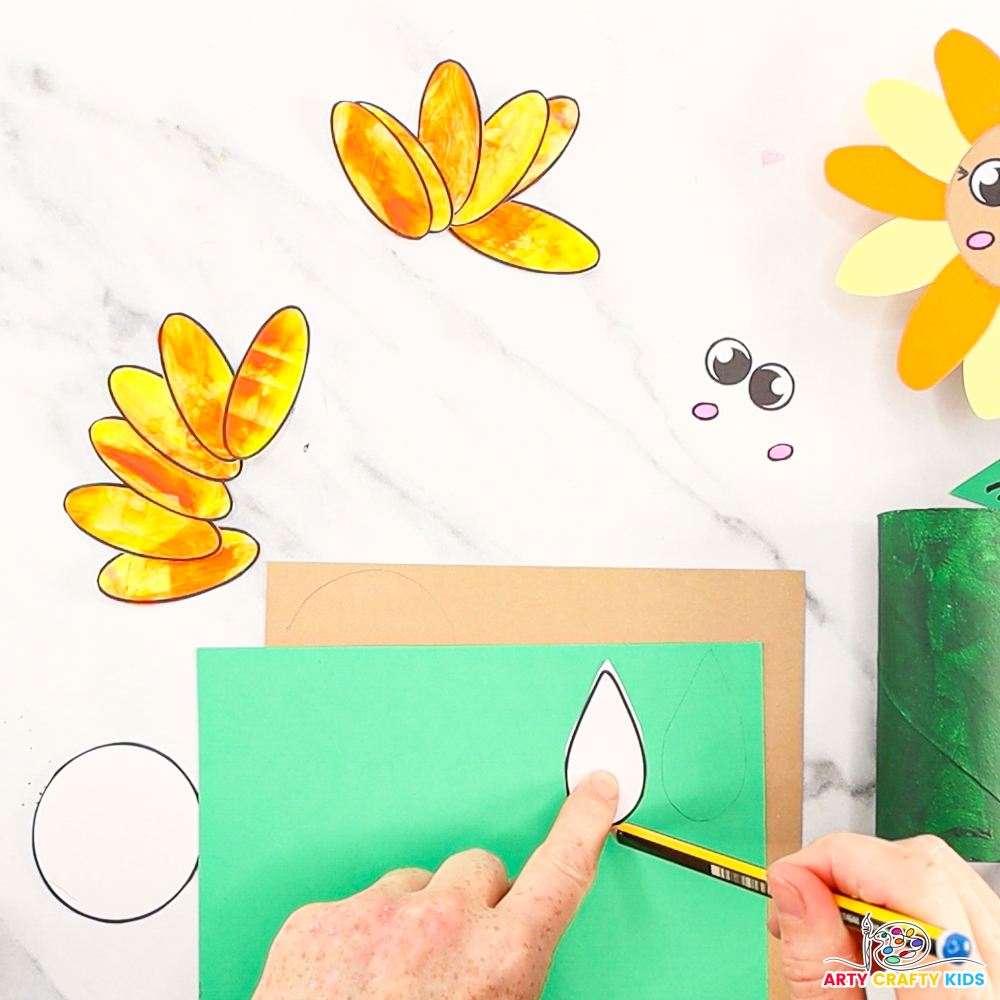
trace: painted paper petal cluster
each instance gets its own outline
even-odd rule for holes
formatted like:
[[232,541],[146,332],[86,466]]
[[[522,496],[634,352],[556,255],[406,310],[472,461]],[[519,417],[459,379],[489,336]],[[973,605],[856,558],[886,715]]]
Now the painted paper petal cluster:
[[837,276],[838,286],[864,296],[890,294],[928,286],[908,319],[900,344],[897,369],[903,382],[914,389],[930,388],[964,362],[966,393],[973,411],[983,418],[1000,417],[1000,353],[994,336],[979,346],[988,330],[992,330],[1000,301],[1000,288],[977,271],[963,257],[945,210],[946,194],[967,175],[957,168],[974,143],[1000,124],[1000,58],[979,39],[955,29],[943,34],[934,51],[945,99],[900,80],[882,80],[871,88],[865,105],[870,119],[886,146],[854,146],[834,150],[826,160],[826,178],[833,187],[862,205],[899,217],[868,234],[849,251]]
[[460,241],[487,256],[519,268],[550,273],[578,273],[596,266],[600,250],[589,237],[566,221],[539,208],[511,200],[545,174],[564,152],[579,122],[579,109],[572,97],[547,98],[535,90],[514,96],[483,122],[476,90],[463,66],[450,60],[436,66],[422,95],[417,136],[388,112],[370,103],[341,101],[334,106],[330,120],[335,148],[348,180],[373,215],[396,234],[413,240],[448,228]]
[[164,375],[128,365],[114,369],[109,378],[109,389],[121,416],[99,419],[89,430],[95,452],[121,483],[84,485],[68,492],[63,504],[79,529],[121,552],[101,569],[97,584],[106,595],[130,603],[164,602],[192,596],[225,584],[247,570],[259,555],[259,543],[245,532],[217,527],[213,522],[229,514],[233,503],[225,482],[239,475],[243,460],[259,453],[273,438],[287,418],[297,396],[308,356],[309,332],[304,314],[293,306],[278,310],[258,331],[235,374],[218,345],[203,327],[184,314],[172,314],[163,321],[158,338]]

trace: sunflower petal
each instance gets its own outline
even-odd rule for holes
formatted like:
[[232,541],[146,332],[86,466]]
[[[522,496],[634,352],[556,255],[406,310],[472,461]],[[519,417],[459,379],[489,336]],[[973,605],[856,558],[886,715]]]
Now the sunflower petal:
[[103,567],[98,577],[98,587],[108,596],[125,602],[144,603],[172,601],[200,594],[232,581],[252,566],[259,553],[258,543],[249,534],[231,529],[221,529],[221,546],[217,552],[202,559],[174,560],[151,558],[127,554],[117,556]]
[[843,290],[859,295],[890,295],[928,285],[958,252],[947,222],[897,218],[885,223],[855,243],[844,259],[835,281]]
[[339,160],[352,186],[375,217],[394,232],[408,238],[419,239],[429,232],[432,216],[431,200],[419,170],[400,142],[388,127],[371,111],[354,102],[339,102],[334,106],[331,118],[332,133]]
[[993,316],[983,336],[976,342],[966,356],[963,365],[963,377],[965,392],[971,408],[978,417],[989,420],[1000,418],[1000,311]]
[[886,79],[871,86],[866,99],[866,111],[871,122],[883,140],[897,153],[923,172],[946,183],[952,179],[957,165],[969,148],[969,143],[959,131],[944,99],[914,84],[902,80]]
[[247,458],[260,452],[271,440],[285,421],[296,399],[304,372],[309,348],[309,331],[305,315],[295,307],[286,307],[273,315],[257,333],[236,373],[226,410],[224,432],[227,449],[239,458]]
[[390,131],[402,146],[418,170],[430,200],[432,215],[429,231],[434,232],[442,231],[450,224],[452,213],[450,197],[446,186],[439,170],[427,151],[417,138],[400,122],[385,110],[369,103],[361,102],[361,106],[377,117]]
[[551,168],[565,150],[573,136],[579,120],[579,109],[576,101],[568,97],[557,97],[548,99],[549,115],[544,135],[535,158],[524,177],[514,190],[513,194],[519,194],[536,181]]
[[210,479],[228,480],[238,475],[242,467],[242,462],[221,460],[208,451],[194,436],[181,418],[165,381],[161,375],[139,367],[121,366],[112,370],[109,380],[110,392],[119,411],[143,439],[168,458],[190,471]]
[[232,381],[232,371],[222,351],[207,331],[191,318],[182,314],[171,314],[166,317],[159,332],[159,348],[166,381],[182,419],[201,444],[218,458],[231,461],[235,457],[226,450],[223,434],[223,416]]
[[958,128],[971,144],[987,131],[1000,123],[1000,58],[985,44],[970,34],[954,29],[944,34],[935,47],[935,61],[949,108]]
[[879,211],[912,219],[941,220],[945,218],[944,203],[946,184],[922,172],[886,146],[854,146],[835,149],[826,158],[826,179],[831,186],[861,204]]
[[482,219],[466,226],[452,228],[451,232],[464,243],[483,254],[510,265],[539,272],[574,273],[588,270],[597,264],[600,256],[598,247],[586,235],[558,217],[533,206],[509,200]]
[[177,514],[149,501],[127,486],[96,484],[83,486],[70,491],[64,501],[64,508],[76,525],[89,535],[111,546],[133,554],[170,559],[189,559],[207,557],[219,550],[221,537],[217,528],[209,522]]
[[430,76],[422,98],[419,117],[419,139],[437,165],[449,191],[453,210],[460,208],[468,197],[474,183],[479,163],[482,127],[478,99],[470,77],[459,63],[450,60],[439,63]]
[[231,508],[231,498],[224,484],[189,473],[163,456],[146,443],[123,418],[102,418],[90,427],[90,436],[95,451],[110,470],[142,496],[174,512],[201,519],[216,519],[226,516]]
[[453,216],[452,225],[464,225],[482,218],[507,197],[524,177],[539,151],[546,128],[549,113],[547,100],[538,91],[529,91],[514,97],[495,112],[483,125],[482,148],[478,172],[472,190],[463,206]]
[[899,349],[898,370],[904,383],[914,389],[926,389],[937,383],[958,366],[987,329],[1000,303],[1000,290],[976,275],[959,256],[947,265],[924,293],[909,317]]

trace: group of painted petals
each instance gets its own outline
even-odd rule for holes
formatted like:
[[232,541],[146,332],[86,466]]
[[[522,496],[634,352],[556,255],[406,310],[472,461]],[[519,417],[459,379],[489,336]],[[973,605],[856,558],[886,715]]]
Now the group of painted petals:
[[100,459],[122,482],[84,485],[68,492],[63,505],[78,528],[121,552],[101,569],[97,583],[105,595],[131,603],[161,602],[192,596],[233,580],[252,565],[260,551],[257,541],[245,532],[215,525],[230,513],[233,503],[226,483],[241,472],[244,460],[261,452],[282,426],[297,397],[308,355],[309,333],[305,316],[294,306],[277,311],[257,333],[235,373],[209,332],[185,314],[171,314],[163,321],[158,338],[163,374],[139,367],[121,366],[110,372],[109,389],[120,416],[99,419],[90,427],[90,439]]
[[532,205],[512,200],[548,171],[570,143],[580,117],[577,103],[570,97],[546,98],[536,90],[514,96],[483,122],[475,89],[466,70],[455,61],[444,61],[435,68],[422,95],[417,136],[385,110],[370,103],[338,102],[332,110],[332,133],[339,159],[351,184],[373,214],[394,233],[414,240],[447,229],[465,244],[490,257],[513,266],[536,271],[571,273],[588,270],[597,264],[600,251],[590,238],[564,220]]

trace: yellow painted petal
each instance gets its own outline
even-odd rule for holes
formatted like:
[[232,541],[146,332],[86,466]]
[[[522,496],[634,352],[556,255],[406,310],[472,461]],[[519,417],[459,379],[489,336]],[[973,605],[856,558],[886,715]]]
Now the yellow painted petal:
[[96,484],[79,487],[69,492],[64,501],[64,508],[76,525],[89,535],[115,548],[138,555],[172,559],[202,558],[218,551],[222,542],[218,529],[210,522],[192,518],[173,512],[144,498],[127,486]]
[[568,97],[556,97],[548,99],[549,115],[544,135],[538,152],[528,171],[513,193],[519,194],[536,181],[551,167],[562,154],[572,138],[579,120],[579,109],[576,101]]
[[233,502],[224,483],[194,475],[157,452],[138,435],[128,422],[120,418],[101,418],[90,427],[90,436],[93,447],[107,467],[128,485],[148,499],[175,512],[194,518],[212,520],[224,517],[230,512]]
[[118,409],[140,436],[159,452],[190,471],[210,479],[229,480],[240,473],[242,465],[241,461],[227,461],[217,458],[198,441],[181,418],[165,380],[161,375],[139,367],[121,366],[112,370],[109,380],[109,389]]
[[535,207],[509,200],[482,219],[464,227],[453,227],[450,231],[464,243],[487,256],[513,266],[548,273],[576,273],[595,267],[600,257],[598,248],[590,238],[560,218]]
[[225,442],[229,451],[240,458],[247,458],[260,452],[271,440],[283,424],[297,397],[307,360],[309,345],[309,331],[305,315],[296,307],[286,307],[273,315],[257,333],[235,375],[225,417]]
[[870,88],[866,101],[866,111],[872,124],[889,147],[923,172],[946,183],[952,180],[957,164],[969,149],[969,143],[958,129],[945,100],[914,84],[903,80],[888,79],[877,82]]
[[505,199],[523,179],[539,151],[549,116],[548,103],[542,94],[534,90],[515,96],[493,114],[483,127],[481,152],[478,173],[466,203],[454,214],[452,225],[464,225],[482,218]]
[[432,212],[430,231],[435,232],[443,230],[450,224],[452,213],[451,203],[447,188],[439,170],[427,151],[417,138],[400,122],[382,108],[362,101],[360,106],[368,110],[380,120],[400,143],[417,168],[429,196]]
[[232,371],[221,349],[208,332],[190,317],[183,314],[171,314],[166,317],[159,331],[159,348],[166,381],[181,417],[203,446],[222,460],[234,460],[224,444],[223,429],[224,412],[232,382]]
[[990,420],[1000,418],[1000,311],[994,316],[982,337],[976,342],[966,356],[963,366],[964,387],[970,406],[975,414],[981,418]]
[[108,562],[102,569],[98,577],[98,586],[107,596],[130,603],[150,603],[176,600],[200,594],[229,582],[244,573],[257,559],[259,547],[255,539],[246,533],[230,529],[221,529],[221,547],[216,553],[201,559],[175,560],[149,558],[127,554],[120,555]]
[[836,278],[839,287],[856,295],[889,295],[918,288],[930,283],[958,252],[947,222],[897,218],[882,225],[857,242],[846,255]]
[[418,136],[420,140],[437,165],[448,188],[453,208],[457,210],[466,200],[473,185],[479,162],[482,125],[477,95],[472,81],[464,67],[451,59],[436,66],[427,83],[420,107]]
[[338,158],[352,186],[375,217],[398,235],[418,240],[429,232],[432,216],[430,197],[419,170],[397,137],[375,114],[359,104],[341,101],[334,106],[331,119],[332,134]]
[[962,134],[972,143],[987,131],[1000,123],[1000,58],[986,45],[974,36],[953,28],[942,36],[935,49],[935,59],[945,96],[952,114]]

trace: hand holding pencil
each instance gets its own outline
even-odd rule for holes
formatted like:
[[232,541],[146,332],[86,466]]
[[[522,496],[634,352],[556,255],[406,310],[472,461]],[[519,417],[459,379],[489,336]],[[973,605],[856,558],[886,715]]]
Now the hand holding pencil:
[[768,882],[777,913],[769,921],[769,931],[781,938],[783,967],[793,1000],[835,995],[840,1000],[863,1000],[861,990],[821,988],[824,973],[843,966],[824,964],[824,959],[835,955],[861,962],[858,936],[847,931],[832,893],[854,896],[902,913],[933,915],[937,923],[969,935],[974,943],[973,957],[986,964],[986,985],[950,990],[938,986],[903,990],[906,1000],[929,1000],[933,998],[995,998],[1000,977],[1000,900],[974,871],[940,839],[928,835],[894,843],[852,833],[829,834],[768,868]]

